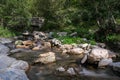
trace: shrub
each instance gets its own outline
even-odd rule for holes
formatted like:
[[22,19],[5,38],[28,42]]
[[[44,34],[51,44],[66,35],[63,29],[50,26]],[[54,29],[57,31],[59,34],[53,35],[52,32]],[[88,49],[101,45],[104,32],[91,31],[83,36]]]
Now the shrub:
[[8,28],[5,28],[0,26],[0,37],[11,37],[15,36],[15,33],[11,32]]
[[120,43],[120,34],[111,34],[107,36],[106,39],[107,41],[114,42],[119,41]]
[[89,43],[93,45],[96,44],[95,40],[91,40],[87,41],[89,40],[84,40],[83,38],[77,37],[73,37],[66,36],[62,37],[58,37],[58,39],[62,41],[63,44],[70,44],[77,43],[75,44],[85,43]]

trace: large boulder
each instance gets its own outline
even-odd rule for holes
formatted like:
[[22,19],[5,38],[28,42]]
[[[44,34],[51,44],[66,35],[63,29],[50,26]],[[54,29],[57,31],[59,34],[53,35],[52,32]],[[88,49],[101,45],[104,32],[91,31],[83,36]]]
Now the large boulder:
[[0,70],[0,80],[29,80],[26,75],[25,72],[26,71],[29,69],[29,66],[27,62],[21,60],[17,60],[14,58],[9,57],[5,55],[0,55],[0,65],[1,63]]
[[38,63],[39,62],[45,64],[53,62],[57,61],[56,60],[55,53],[51,52],[47,52],[47,53],[40,54],[38,59],[34,61],[36,62],[34,63]]
[[13,62],[16,61],[14,58],[11,58],[5,55],[0,55],[0,65],[1,63],[0,69],[6,68],[10,67]]
[[102,59],[107,59],[109,56],[109,54],[108,50],[100,48],[96,48],[92,49],[92,50],[88,57],[89,61],[94,61],[92,62],[96,61],[100,61]]
[[4,55],[8,55],[10,50],[8,47],[0,43],[0,54]]
[[0,69],[9,68],[19,69],[22,70],[27,71],[29,67],[28,63],[24,61],[20,60],[17,60],[14,58],[9,57],[5,55],[0,55],[0,65],[1,63]]
[[27,77],[27,76],[23,70],[16,69],[12,68],[7,68],[5,69],[0,69],[0,80],[29,80]]
[[10,67],[16,69],[18,69],[26,71],[28,70],[29,66],[27,62],[20,60],[16,60],[18,61],[14,61]]

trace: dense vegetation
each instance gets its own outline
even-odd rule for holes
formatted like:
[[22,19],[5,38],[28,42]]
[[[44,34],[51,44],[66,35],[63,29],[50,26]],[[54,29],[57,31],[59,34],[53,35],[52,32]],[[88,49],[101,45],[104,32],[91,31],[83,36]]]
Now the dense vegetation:
[[[0,26],[1,24],[0,32],[0,36],[4,36],[8,37],[14,35],[19,32],[23,32],[23,31],[31,29],[30,22],[29,18],[30,19],[32,17],[43,17],[45,20],[45,22],[43,26],[40,30],[51,31],[51,30],[56,31],[54,30],[61,31],[74,32],[78,32],[79,37],[81,37],[86,38],[91,40],[106,41],[120,41],[120,30],[119,26],[120,20],[120,1],[118,0],[0,0]],[[4,34],[3,32],[4,30]]]

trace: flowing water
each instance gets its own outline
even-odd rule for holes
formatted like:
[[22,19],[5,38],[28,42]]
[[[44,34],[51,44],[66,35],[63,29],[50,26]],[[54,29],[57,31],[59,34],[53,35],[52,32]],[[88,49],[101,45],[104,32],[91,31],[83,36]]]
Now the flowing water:
[[[46,65],[39,63],[35,64],[34,61],[36,57],[37,59],[37,56],[41,53],[46,52],[44,51],[40,51],[38,52],[34,52],[16,53],[11,55],[11,56],[21,60],[25,60],[26,61],[30,64],[30,68],[28,72],[27,73],[29,79],[32,80],[120,80],[120,77],[116,76],[109,68],[101,69],[99,69],[95,67],[93,67],[93,65],[86,66],[82,66],[78,63],[75,61],[81,57],[82,56],[76,56],[62,55],[58,52],[56,53],[57,59],[56,57],[57,61],[56,62],[47,64]],[[67,73],[67,71],[69,68],[73,68],[74,69],[76,74],[74,75]],[[63,72],[57,71],[56,69],[60,67],[62,67],[66,70]]]

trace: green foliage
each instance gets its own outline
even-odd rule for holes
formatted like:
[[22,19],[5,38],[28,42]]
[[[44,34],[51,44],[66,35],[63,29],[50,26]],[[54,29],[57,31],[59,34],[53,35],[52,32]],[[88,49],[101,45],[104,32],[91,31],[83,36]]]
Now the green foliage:
[[106,38],[107,41],[116,42],[118,42],[116,41],[120,42],[120,34],[110,34],[112,35],[108,35]]
[[[102,30],[99,32],[103,34],[97,34],[98,37],[100,41],[110,40],[114,41],[114,39],[117,40],[118,35],[111,35],[112,34],[116,34],[115,28],[118,22],[119,24],[120,22],[120,4],[119,0],[0,0],[0,25],[1,25],[8,28],[2,29],[4,28],[0,29],[0,31],[4,30],[9,33],[11,33],[8,31],[15,31],[19,32],[30,28],[30,23],[29,19],[32,17],[41,17],[45,18],[45,23],[42,29],[40,30],[47,30],[49,31],[53,30],[62,31],[66,31],[69,33],[73,32],[73,31],[78,33],[79,37],[84,37],[90,40],[92,40],[92,42],[89,42],[94,44],[95,34],[93,33],[95,33],[97,29]],[[62,38],[64,43],[70,43],[78,41],[76,40],[78,39],[81,43],[82,41],[82,40],[78,38],[75,38],[73,39],[69,37],[65,38]],[[5,33],[1,33],[2,35]]]
[[14,29],[15,28],[16,30],[16,27],[21,26],[19,29],[23,29],[22,28],[24,29],[24,26],[28,26],[29,25],[28,21],[30,20],[28,20],[31,15],[31,13],[29,13],[29,6],[28,1],[30,0],[1,0],[0,7],[1,5],[0,12],[1,16],[0,14],[1,18],[2,20],[3,18],[3,26],[5,27],[9,27],[11,30],[11,28]]
[[96,41],[95,40],[91,40],[88,42],[92,45],[96,45]]
[[76,19],[80,19],[79,15],[80,9],[77,7],[80,2],[76,0],[70,0],[72,1],[68,0],[36,0],[34,4],[37,6],[35,7],[37,12],[37,13],[36,15],[44,17],[46,19],[46,23],[48,23],[44,26],[48,28],[45,29],[52,27],[54,27],[54,25],[57,29],[67,27],[70,25],[71,25],[75,24],[73,23],[79,20]]
[[62,41],[62,43],[66,44],[79,43],[84,43],[86,42],[82,40],[82,39],[78,37],[72,38],[74,37],[63,36],[65,37],[59,37],[58,39]]
[[15,33],[12,32],[6,28],[3,28],[1,25],[0,28],[0,37],[11,37],[15,36]]
[[65,36],[61,37],[58,37],[58,39],[62,41],[63,44],[71,44],[75,43],[78,44],[85,43],[89,43],[93,45],[97,43],[96,42],[95,40],[83,40],[85,39],[78,37],[74,37]]

